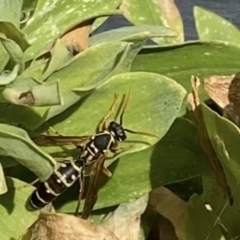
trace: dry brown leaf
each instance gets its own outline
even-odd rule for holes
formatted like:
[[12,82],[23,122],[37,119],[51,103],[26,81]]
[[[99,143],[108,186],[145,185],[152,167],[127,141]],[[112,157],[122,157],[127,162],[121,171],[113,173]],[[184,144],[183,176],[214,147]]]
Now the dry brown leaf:
[[166,218],[171,222],[175,229],[175,232],[179,240],[185,240],[184,226],[183,215],[186,209],[187,203],[178,197],[168,189],[164,187],[160,187],[156,189],[155,189],[150,193],[149,202],[149,207],[160,214]]
[[89,20],[80,24],[69,31],[61,38],[62,40],[69,50],[76,52],[80,52],[88,48],[88,40],[93,20]]
[[110,230],[102,226],[100,226],[90,222],[74,216],[65,214],[50,214],[42,213],[37,221],[29,228],[27,232],[22,238],[22,240],[81,240],[119,240]]
[[217,180],[218,184],[222,187],[223,191],[225,197],[229,199],[231,205],[233,202],[231,191],[227,183],[227,180],[221,164],[217,157],[208,135],[204,120],[203,119],[198,92],[198,88],[200,85],[200,79],[192,75],[191,80],[192,88],[192,92],[188,97],[189,102],[192,107],[193,110],[199,126],[198,129],[197,137],[200,144],[202,148],[207,155],[210,162],[216,175]]
[[207,92],[209,96],[217,105],[223,109],[223,113],[229,120],[233,121],[236,125],[240,127],[240,75],[239,73],[234,75],[228,76],[211,76],[207,78],[204,79],[204,87]]
[[139,238],[140,228],[140,224],[141,216],[145,210],[148,202],[148,194],[146,194],[138,199],[129,203],[125,203],[120,205],[115,211],[111,213],[105,218],[104,222],[104,226],[111,230],[120,240],[138,240]]

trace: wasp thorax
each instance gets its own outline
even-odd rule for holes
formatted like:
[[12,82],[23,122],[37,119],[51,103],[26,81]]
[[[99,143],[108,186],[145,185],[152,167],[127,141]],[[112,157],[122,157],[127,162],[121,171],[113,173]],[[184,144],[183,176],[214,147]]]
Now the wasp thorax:
[[115,138],[116,138],[117,141],[124,141],[126,139],[126,135],[124,130],[122,126],[122,125],[119,124],[113,121],[111,122],[110,123],[108,129],[109,131],[113,133]]

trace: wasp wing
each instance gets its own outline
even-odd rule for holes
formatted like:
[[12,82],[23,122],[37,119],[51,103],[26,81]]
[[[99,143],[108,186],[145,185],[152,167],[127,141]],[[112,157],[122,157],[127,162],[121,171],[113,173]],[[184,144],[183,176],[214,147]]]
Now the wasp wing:
[[95,204],[97,200],[98,193],[100,181],[100,178],[104,167],[104,163],[106,158],[105,155],[101,154],[99,158],[97,159],[92,168],[93,169],[93,173],[90,177],[90,180],[86,197],[83,209],[82,217],[83,219],[87,219],[90,215]]
[[32,140],[38,145],[42,146],[57,145],[71,145],[73,144],[77,146],[82,144],[87,141],[88,141],[91,136],[92,135],[80,136],[55,136],[45,135],[41,135],[37,137],[33,137]]

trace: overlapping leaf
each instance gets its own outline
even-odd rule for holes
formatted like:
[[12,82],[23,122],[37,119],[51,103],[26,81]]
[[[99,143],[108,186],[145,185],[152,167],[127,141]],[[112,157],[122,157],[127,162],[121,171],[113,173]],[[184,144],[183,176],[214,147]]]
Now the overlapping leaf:
[[89,39],[90,41],[90,45],[94,45],[103,42],[115,41],[120,40],[125,41],[133,39],[135,35],[144,34],[144,32],[149,32],[149,37],[153,37],[160,36],[164,37],[165,36],[172,36],[172,37],[176,36],[176,33],[172,30],[168,28],[160,26],[148,25],[141,25],[139,26],[130,26],[124,27],[117,29],[111,30],[101,33],[94,35]]
[[[213,147],[217,155],[219,161],[220,161],[224,171],[227,178],[228,184],[233,191],[239,183],[240,175],[240,163],[239,152],[240,136],[240,132],[236,125],[235,125],[228,120],[220,116],[209,108],[206,105],[202,104],[203,117],[206,124],[207,131]],[[239,191],[234,191],[233,195],[234,201],[240,202],[240,196]]]
[[[40,179],[44,180],[48,178],[52,172],[54,167],[55,161],[48,155],[39,149],[31,140],[25,131],[19,128],[4,124],[0,124],[0,155],[9,157],[13,158],[36,174]],[[8,159],[11,160],[11,158]]]
[[199,7],[195,7],[194,10],[194,15],[199,38],[200,40],[205,41],[220,41],[227,42],[238,45],[239,47],[240,41],[240,32],[232,23],[217,15],[211,12]]
[[174,1],[168,1],[164,2],[162,1],[148,0],[150,1],[140,0],[137,1],[133,0],[124,0],[121,5],[120,9],[123,10],[123,13],[126,18],[135,25],[145,25],[143,24],[169,27],[178,33],[178,37],[174,38],[169,38],[155,37],[151,38],[156,42],[161,45],[171,44],[181,42],[183,41],[183,26],[182,22],[181,17],[175,4]]

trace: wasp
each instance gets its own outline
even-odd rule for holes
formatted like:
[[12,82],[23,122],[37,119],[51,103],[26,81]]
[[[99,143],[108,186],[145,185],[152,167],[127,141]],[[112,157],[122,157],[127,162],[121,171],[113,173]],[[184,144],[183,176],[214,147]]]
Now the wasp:
[[[125,141],[127,137],[126,133],[136,134],[149,136],[158,138],[158,136],[154,134],[145,132],[134,131],[123,127],[123,117],[129,101],[130,95],[130,91],[125,97],[121,109],[119,109],[121,113],[119,122],[115,121],[111,121],[108,125],[107,123],[114,113],[116,107],[118,96],[117,94],[114,95],[114,99],[111,107],[100,123],[99,127],[100,131],[93,135],[89,136],[75,137],[77,136],[41,136],[40,141],[37,141],[40,139],[34,139],[36,143],[42,144],[45,140],[45,143],[58,142],[65,142],[74,143],[80,149],[81,153],[79,159],[73,165],[72,163],[66,168],[60,167],[61,171],[58,170],[58,176],[55,171],[49,180],[55,181],[54,186],[59,184],[63,185],[55,188],[60,190],[68,188],[67,181],[69,179],[69,187],[75,182],[75,178],[80,177],[80,187],[78,199],[78,204],[75,213],[78,214],[80,205],[80,201],[82,197],[84,185],[83,169],[89,165],[94,164],[95,172],[92,176],[90,183],[90,185],[84,207],[82,218],[88,218],[97,199],[97,194],[99,186],[99,179],[102,172],[109,177],[113,174],[108,169],[103,166],[109,152],[113,153],[113,157],[125,151],[129,150],[132,146],[121,148],[117,147],[119,142]],[[50,190],[47,185],[43,183],[45,192]],[[85,141],[85,145],[77,144],[80,141]],[[48,202],[47,199],[42,199],[44,202]],[[78,166],[78,170],[76,170],[76,163]],[[51,189],[53,193],[57,190]],[[39,192],[39,188],[34,192]],[[36,194],[31,195],[36,197]],[[65,180],[64,184],[62,180]],[[50,181],[46,181],[47,184]],[[33,203],[33,197],[31,199]]]

